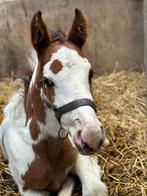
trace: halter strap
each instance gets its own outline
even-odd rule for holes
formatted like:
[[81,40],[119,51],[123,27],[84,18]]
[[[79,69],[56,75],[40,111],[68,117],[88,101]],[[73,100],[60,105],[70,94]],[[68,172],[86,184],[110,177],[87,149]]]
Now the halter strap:
[[54,109],[55,115],[56,117],[60,124],[61,117],[62,115],[75,109],[82,106],[89,106],[93,108],[95,112],[97,111],[96,108],[96,106],[92,100],[88,99],[77,99],[79,100],[75,100],[65,105],[58,108],[55,106],[53,106],[53,111]]

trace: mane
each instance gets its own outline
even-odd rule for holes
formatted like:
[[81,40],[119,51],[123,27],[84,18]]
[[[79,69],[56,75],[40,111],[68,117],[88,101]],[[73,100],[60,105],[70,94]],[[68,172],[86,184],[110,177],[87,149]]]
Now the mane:
[[61,31],[57,31],[57,32],[52,33],[51,38],[51,42],[60,41],[62,43],[63,43],[67,40],[66,37],[65,33]]

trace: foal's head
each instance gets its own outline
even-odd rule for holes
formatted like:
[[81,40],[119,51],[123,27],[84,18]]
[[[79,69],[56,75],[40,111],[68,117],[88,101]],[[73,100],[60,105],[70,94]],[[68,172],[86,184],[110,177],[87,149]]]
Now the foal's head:
[[67,106],[63,110],[61,114],[55,115],[58,121],[62,128],[68,132],[71,138],[75,145],[81,153],[86,154],[92,153],[98,149],[102,144],[104,140],[104,130],[101,124],[96,115],[92,97],[90,89],[90,85],[92,77],[93,72],[92,71],[91,65],[87,59],[82,52],[82,48],[86,40],[87,36],[87,28],[86,24],[85,19],[80,11],[77,8],[75,11],[75,17],[72,26],[67,39],[64,34],[60,32],[55,33],[51,36],[48,34],[46,26],[41,17],[41,12],[36,13],[32,21],[31,28],[32,43],[37,52],[39,65],[36,74],[36,78],[34,78],[34,82],[40,90],[42,100],[46,103],[48,103],[48,107],[53,109],[54,111],[63,106]]

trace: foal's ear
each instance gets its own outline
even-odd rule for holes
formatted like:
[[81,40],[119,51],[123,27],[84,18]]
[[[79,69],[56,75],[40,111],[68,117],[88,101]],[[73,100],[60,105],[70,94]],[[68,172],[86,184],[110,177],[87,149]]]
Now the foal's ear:
[[32,43],[37,52],[38,55],[40,55],[45,48],[49,46],[50,41],[46,25],[45,24],[42,19],[42,16],[41,11],[38,11],[34,16],[32,20],[31,27],[31,35]]
[[82,48],[82,47],[84,44],[86,40],[87,36],[87,26],[86,21],[83,15],[80,10],[76,9],[75,10],[75,16],[70,32],[68,38],[69,41],[71,41],[81,48]]

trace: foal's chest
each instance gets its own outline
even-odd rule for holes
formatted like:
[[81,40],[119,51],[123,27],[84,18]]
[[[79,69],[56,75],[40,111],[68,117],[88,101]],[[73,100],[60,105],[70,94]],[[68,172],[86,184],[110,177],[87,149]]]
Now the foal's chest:
[[55,140],[57,139],[55,139],[50,138],[43,141],[36,145],[33,145],[33,149],[35,154],[36,154],[36,159],[32,162],[27,171],[22,177],[24,181],[24,189],[28,189],[29,188],[37,190],[47,190],[51,192],[55,192],[58,191],[62,183],[66,177],[70,169],[74,166],[76,161],[77,153],[75,149],[71,144],[68,138],[63,140],[61,139]]

